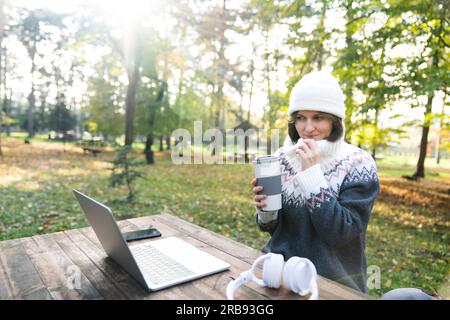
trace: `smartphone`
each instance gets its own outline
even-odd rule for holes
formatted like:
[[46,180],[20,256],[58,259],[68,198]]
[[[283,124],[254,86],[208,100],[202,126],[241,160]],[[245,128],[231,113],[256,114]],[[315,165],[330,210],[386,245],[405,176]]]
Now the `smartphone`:
[[152,238],[161,236],[161,234],[157,229],[153,228],[139,230],[128,232],[123,233],[123,236],[126,241],[131,241],[149,238]]

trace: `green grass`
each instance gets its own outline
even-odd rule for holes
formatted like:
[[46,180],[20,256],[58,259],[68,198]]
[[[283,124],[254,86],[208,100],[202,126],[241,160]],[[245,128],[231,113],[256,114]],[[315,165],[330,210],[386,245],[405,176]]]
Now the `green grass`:
[[[28,137],[28,133],[24,132],[12,132],[10,136],[12,138],[19,139],[23,140]],[[31,138],[30,141],[41,141],[50,142],[50,140],[48,140],[48,136],[44,134],[37,134]],[[6,136],[3,132],[2,137],[6,137]]]
[[[68,146],[65,153],[59,144],[36,141],[26,146],[17,139],[3,139],[3,156],[0,160],[0,240],[11,239],[87,226],[87,222],[71,192],[71,188],[76,188],[109,205],[118,219],[156,214],[166,211],[213,231],[257,249],[267,242],[268,235],[259,231],[255,224],[250,181],[253,177],[252,166],[243,164],[225,165],[173,165],[169,159],[158,158],[155,165],[141,167],[146,177],[136,182],[137,195],[134,202],[130,204],[120,200],[126,197],[126,188],[109,188],[108,180],[113,153],[104,152],[96,158],[82,154],[76,146]],[[449,257],[449,198],[445,191],[450,185],[449,180],[442,177],[446,175],[446,168],[436,172],[440,175],[420,182],[413,182],[398,178],[397,173],[412,173],[409,167],[388,162],[379,164],[382,192],[374,208],[367,234],[367,249],[368,265],[378,265],[381,270],[381,288],[368,291],[374,297],[397,287],[420,287],[431,291],[435,290],[448,297]]]
[[[377,161],[377,165],[379,172],[387,175],[392,176],[400,177],[404,175],[411,175],[414,173],[417,163],[417,158],[406,156],[386,156],[385,158]],[[433,157],[427,157],[425,160],[425,171],[426,177],[431,179],[440,178],[450,179],[450,159],[441,159],[440,164],[436,164],[436,159]]]
[[[63,142],[58,140],[52,140],[48,139],[48,134],[36,134],[29,140],[31,143],[36,142],[46,142],[50,143],[63,145]],[[22,141],[28,137],[28,132],[12,132],[10,136],[11,137],[7,137],[5,133],[2,133],[2,138],[10,138],[17,139]],[[133,149],[138,152],[142,152],[145,148],[145,144],[141,142],[135,142],[133,145]],[[159,140],[155,140],[154,144],[152,146],[153,151],[159,151]],[[77,141],[72,141],[70,142],[66,142],[67,145],[77,145]],[[124,143],[118,139],[116,142]],[[112,143],[107,143],[107,145],[112,146]],[[165,143],[164,146],[165,148]]]

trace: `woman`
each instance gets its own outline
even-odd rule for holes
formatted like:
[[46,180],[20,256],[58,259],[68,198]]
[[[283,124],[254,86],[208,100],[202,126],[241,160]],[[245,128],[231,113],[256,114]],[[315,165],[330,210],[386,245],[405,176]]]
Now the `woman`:
[[[252,180],[254,200],[257,211],[255,215],[257,224],[262,231],[269,232],[272,237],[262,251],[284,254],[285,261],[293,256],[306,257],[314,263],[319,274],[327,278],[337,281],[362,292],[367,292],[366,277],[365,235],[374,202],[379,192],[379,184],[375,162],[370,155],[357,147],[344,142],[344,129],[342,120],[345,116],[344,97],[338,82],[331,74],[320,71],[305,75],[295,86],[290,94],[288,136],[283,146],[273,154],[280,158],[282,173],[282,209],[278,211],[264,211],[266,197],[261,187],[256,186],[256,179]],[[291,149],[295,150],[293,156],[288,156]]]

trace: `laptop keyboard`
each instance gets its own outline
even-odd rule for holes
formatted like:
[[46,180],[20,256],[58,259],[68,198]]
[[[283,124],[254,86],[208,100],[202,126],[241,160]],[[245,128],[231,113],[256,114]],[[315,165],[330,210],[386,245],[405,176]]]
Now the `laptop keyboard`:
[[149,278],[150,281],[155,284],[159,284],[181,278],[194,274],[194,272],[152,246],[150,245],[144,245],[146,246],[130,247],[131,251],[144,275]]

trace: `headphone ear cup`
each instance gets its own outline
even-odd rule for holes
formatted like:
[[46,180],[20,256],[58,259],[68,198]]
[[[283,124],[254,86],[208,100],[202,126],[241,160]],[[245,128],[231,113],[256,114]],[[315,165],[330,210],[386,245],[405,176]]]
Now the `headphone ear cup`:
[[292,258],[288,259],[284,266],[283,273],[283,286],[288,289],[293,291],[292,284],[291,285],[292,279],[296,276],[294,275],[293,275],[296,259],[297,257],[290,257]]
[[311,267],[307,260],[299,257],[291,257],[286,263],[283,272],[283,285],[297,294],[301,295],[305,295],[309,293],[311,289],[311,282],[316,275],[314,271]]
[[284,259],[283,255],[279,254],[269,253],[269,257],[264,261],[263,270],[263,280],[266,285],[271,288],[279,288],[281,284],[284,263]]

